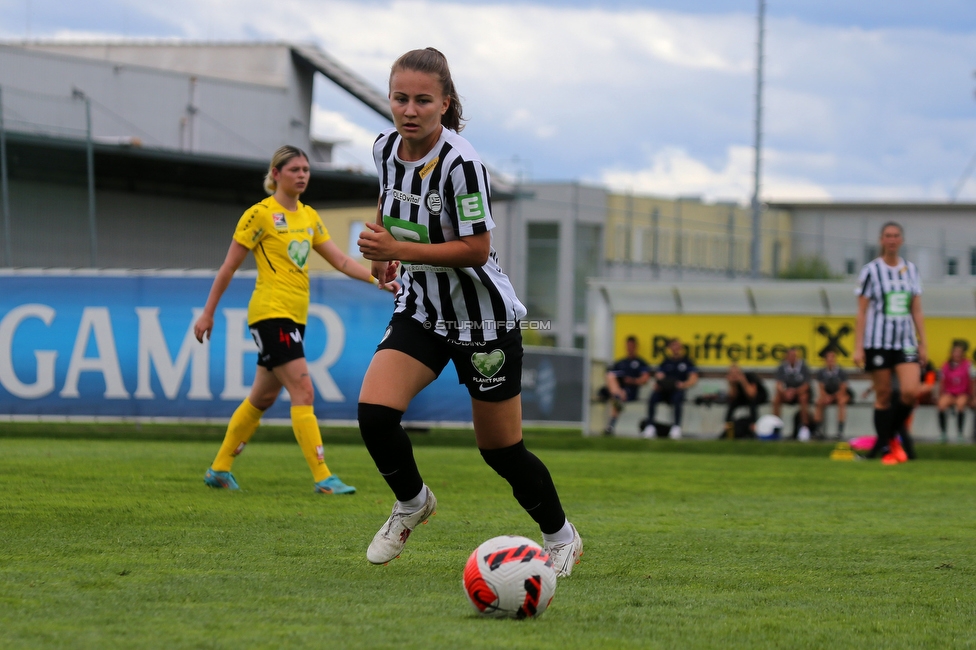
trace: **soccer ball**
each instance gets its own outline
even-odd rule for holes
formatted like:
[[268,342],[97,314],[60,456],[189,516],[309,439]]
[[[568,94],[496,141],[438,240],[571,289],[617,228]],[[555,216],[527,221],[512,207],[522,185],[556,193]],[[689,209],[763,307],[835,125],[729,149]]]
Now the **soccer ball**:
[[784,425],[783,421],[779,418],[773,415],[764,415],[758,419],[755,426],[755,430],[758,437],[762,439],[777,439],[781,437]]
[[521,619],[541,616],[550,604],[555,592],[557,577],[548,554],[533,540],[518,536],[499,536],[482,543],[470,556],[464,568],[463,585],[468,599],[478,613],[487,617],[505,617]]

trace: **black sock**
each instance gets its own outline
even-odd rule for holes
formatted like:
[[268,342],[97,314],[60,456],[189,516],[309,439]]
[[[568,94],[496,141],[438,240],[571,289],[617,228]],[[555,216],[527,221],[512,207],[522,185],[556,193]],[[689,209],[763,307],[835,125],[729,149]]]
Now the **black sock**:
[[845,421],[839,421],[838,424],[838,435],[843,438],[845,427]]
[[945,435],[947,431],[947,413],[944,411],[938,411],[938,418],[940,430],[943,435]]
[[892,436],[903,428],[907,420],[911,414],[914,408],[914,404],[907,404],[897,398],[892,405],[891,409],[893,413],[892,419],[891,432]]
[[371,404],[359,403],[358,409],[359,423],[362,438],[377,468],[399,501],[407,501],[417,496],[423,488],[423,482],[413,456],[410,439],[400,424],[403,412],[389,407]]
[[965,411],[961,411],[956,413],[957,425],[957,430],[960,436],[962,436],[965,416]]
[[874,424],[877,435],[876,441],[873,447],[867,455],[868,458],[876,458],[887,446],[889,441],[892,436],[892,430],[891,426],[892,418],[892,409],[876,409],[874,411]]
[[558,532],[564,525],[566,518],[549,472],[543,462],[525,448],[524,442],[520,441],[514,445],[502,449],[480,450],[485,462],[511,485],[515,499],[539,525],[543,534],[552,534]]
[[903,428],[899,433],[902,445],[907,457],[912,460],[916,459],[916,455],[913,438],[907,430]]

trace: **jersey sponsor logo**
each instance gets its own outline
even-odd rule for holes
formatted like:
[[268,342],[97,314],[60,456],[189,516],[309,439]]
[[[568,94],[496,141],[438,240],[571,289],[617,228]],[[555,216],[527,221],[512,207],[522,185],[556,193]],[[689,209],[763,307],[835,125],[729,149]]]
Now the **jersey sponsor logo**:
[[412,272],[448,272],[454,269],[448,267],[425,264],[417,264],[406,262],[402,265]]
[[409,194],[396,189],[393,190],[393,195],[395,199],[404,202],[419,206],[421,203],[421,197],[418,195]]
[[302,336],[298,329],[287,333],[281,328],[279,328],[279,342],[284,343],[286,347],[290,348],[291,342],[300,343],[302,342]]
[[430,243],[428,231],[426,226],[408,221],[399,219],[384,215],[383,220],[383,225],[397,241],[405,241],[421,243]]
[[496,375],[503,365],[505,361],[505,355],[502,350],[497,349],[487,353],[483,352],[476,352],[472,354],[471,361],[474,368],[483,376],[490,379]]
[[275,228],[278,229],[287,229],[287,221],[284,213],[273,213],[272,216]]
[[261,227],[256,230],[251,239],[252,243],[257,242],[259,238],[263,235],[264,231],[263,227]]
[[310,227],[306,230],[309,236],[314,236],[314,232],[315,232],[313,228]]
[[299,241],[293,240],[288,245],[287,252],[288,256],[299,269],[304,269],[310,250],[310,245],[307,240]]
[[885,294],[885,314],[889,316],[904,316],[909,314],[909,310],[911,295],[908,291],[895,291]]
[[430,190],[425,197],[425,206],[430,214],[436,216],[441,214],[442,210],[442,199],[436,190]]
[[421,179],[425,179],[427,175],[431,173],[439,161],[439,156],[435,156],[432,160],[425,164],[418,174]]
[[486,215],[485,213],[483,197],[480,192],[471,194],[457,196],[456,199],[457,208],[460,220],[465,221],[475,221],[483,219]]

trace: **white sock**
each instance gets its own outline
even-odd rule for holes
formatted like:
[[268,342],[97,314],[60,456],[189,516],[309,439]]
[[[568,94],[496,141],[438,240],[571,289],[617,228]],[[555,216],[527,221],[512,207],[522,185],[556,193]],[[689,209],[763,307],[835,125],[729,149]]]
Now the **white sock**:
[[406,501],[399,501],[401,512],[410,513],[419,511],[425,504],[427,497],[428,489],[426,485],[424,484],[418,495],[413,498]]
[[550,534],[543,533],[543,539],[545,544],[568,544],[573,542],[574,536],[573,528],[567,519],[562,528],[557,532]]

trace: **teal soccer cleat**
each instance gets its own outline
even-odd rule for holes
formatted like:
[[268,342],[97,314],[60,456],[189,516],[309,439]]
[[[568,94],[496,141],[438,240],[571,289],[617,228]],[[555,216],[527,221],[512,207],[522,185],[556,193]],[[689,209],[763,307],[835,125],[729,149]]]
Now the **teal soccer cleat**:
[[315,492],[325,494],[352,494],[356,491],[355,487],[347,485],[336,475],[332,475],[327,478],[315,484]]
[[204,478],[205,485],[215,488],[222,488],[234,490],[240,489],[234,477],[231,472],[223,472],[215,471],[209,467]]

